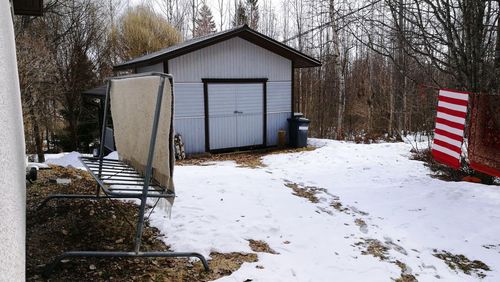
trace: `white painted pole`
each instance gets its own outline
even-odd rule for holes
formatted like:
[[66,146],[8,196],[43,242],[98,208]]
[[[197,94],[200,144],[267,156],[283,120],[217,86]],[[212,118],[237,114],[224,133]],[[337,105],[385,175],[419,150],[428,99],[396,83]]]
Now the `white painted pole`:
[[0,0],[0,281],[25,281],[25,198],[25,149],[20,92],[16,59],[14,31],[9,0]]

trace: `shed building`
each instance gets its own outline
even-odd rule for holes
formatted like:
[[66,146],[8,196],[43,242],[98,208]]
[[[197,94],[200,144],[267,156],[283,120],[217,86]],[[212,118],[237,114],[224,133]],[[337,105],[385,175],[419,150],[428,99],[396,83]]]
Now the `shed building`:
[[174,125],[176,133],[181,134],[188,154],[243,148],[264,147],[277,145],[279,129],[288,130],[287,119],[291,117],[293,110],[294,69],[321,66],[319,61],[262,34],[245,25],[239,27],[186,41],[182,43],[114,66],[115,71],[131,70],[136,73],[149,72],[165,72],[173,75],[175,99],[174,112]]

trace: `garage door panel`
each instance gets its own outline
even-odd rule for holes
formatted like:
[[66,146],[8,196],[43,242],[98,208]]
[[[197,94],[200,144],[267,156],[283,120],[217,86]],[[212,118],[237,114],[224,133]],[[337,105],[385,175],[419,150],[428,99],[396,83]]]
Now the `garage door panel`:
[[263,112],[263,101],[238,101],[237,107],[237,111],[245,114],[248,113],[252,113],[256,114],[258,113],[262,114]]
[[249,113],[263,113],[263,83],[257,84],[238,84],[236,88],[236,107],[238,112]]
[[263,83],[254,83],[252,84],[241,84],[237,85],[236,100],[237,101],[236,105],[238,113],[237,120],[237,133],[238,145],[239,147],[260,145],[263,144],[263,112],[264,106],[263,87]]
[[210,149],[213,150],[238,147],[238,142],[236,132],[237,126],[237,122],[235,117],[227,118],[229,117],[209,117],[209,130]]
[[226,115],[234,115],[234,111],[236,110],[236,93],[235,89],[232,85],[224,84],[209,84],[208,89],[209,97],[208,95],[209,109],[209,117]]
[[250,146],[261,145],[263,144],[263,123],[262,114],[242,114],[237,117],[237,139],[238,147]]

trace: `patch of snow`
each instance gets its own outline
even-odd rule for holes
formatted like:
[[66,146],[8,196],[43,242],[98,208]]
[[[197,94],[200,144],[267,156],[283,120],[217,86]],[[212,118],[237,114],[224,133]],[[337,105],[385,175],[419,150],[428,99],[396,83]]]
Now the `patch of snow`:
[[[177,166],[174,175],[177,196],[170,220],[162,210],[156,209],[151,216],[151,224],[166,234],[165,241],[174,251],[196,251],[208,256],[212,252],[251,252],[247,239],[263,240],[279,254],[258,253],[259,261],[255,263],[244,263],[240,269],[219,281],[325,281],[389,281],[402,275],[395,263],[396,259],[406,264],[419,281],[433,281],[439,278],[443,281],[476,281],[478,277],[451,270],[444,262],[433,255],[435,250],[445,250],[455,254],[463,254],[471,260],[480,260],[491,267],[483,281],[500,281],[500,188],[465,182],[446,182],[429,177],[430,172],[421,162],[409,160],[411,145],[404,143],[359,144],[310,138],[308,142],[318,150],[266,156],[262,159],[266,168],[240,168],[233,162],[216,162],[211,166]],[[388,249],[387,260],[382,261],[370,255],[362,255],[363,247],[358,243],[368,239],[381,241]],[[317,188],[317,204],[297,196],[285,183]],[[499,246],[497,248],[487,248],[483,245]],[[265,268],[256,268],[257,264]]]
[[37,170],[42,169],[46,169],[50,167],[48,165],[44,163],[28,162],[27,163],[26,167],[35,167]]
[[45,164],[49,164],[61,166],[66,167],[71,167],[79,169],[85,170],[85,168],[78,158],[81,154],[77,152],[71,152],[67,153],[51,154],[46,154],[45,157],[46,159]]
[[[48,167],[47,164],[58,165],[58,166],[69,167],[85,170],[84,166],[78,158],[83,155],[84,156],[93,156],[89,154],[83,154],[76,152],[65,152],[67,153],[49,154],[45,154],[45,158],[46,160],[44,164],[40,164],[41,166]],[[118,160],[119,158],[118,152],[114,151],[107,155],[105,158]]]
[[115,160],[119,160],[119,155],[117,151],[114,151],[110,153],[106,156],[103,158]]

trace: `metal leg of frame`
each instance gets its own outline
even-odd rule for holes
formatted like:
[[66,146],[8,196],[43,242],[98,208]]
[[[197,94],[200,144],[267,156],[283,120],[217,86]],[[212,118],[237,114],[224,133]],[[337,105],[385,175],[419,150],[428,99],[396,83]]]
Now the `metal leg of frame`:
[[139,209],[137,228],[136,227],[135,246],[134,251],[139,254],[140,248],[142,237],[143,228],[144,222],[144,218],[146,203],[148,196],[148,190],[152,176],[152,166],[154,155],[156,143],[159,121],[160,114],[161,110],[161,105],[163,96],[163,92],[165,84],[165,77],[160,77],[160,84],[158,88],[156,105],[155,108],[155,113],[152,126],[151,136],[148,154],[147,163],[145,171],[144,182],[142,194],[140,199],[141,201]]
[[115,197],[110,196],[90,195],[69,194],[52,194],[45,198],[42,202],[37,208],[37,210],[39,210],[43,208],[49,201],[57,199],[93,199],[97,200],[102,199],[108,199],[117,198]]
[[131,252],[104,251],[73,251],[69,252],[66,252],[59,256],[55,258],[55,260],[44,269],[43,276],[48,278],[57,266],[60,264],[61,260],[68,258],[81,257],[182,257],[187,258],[194,257],[199,259],[202,263],[205,271],[209,271],[209,267],[207,262],[203,255],[193,252]]

